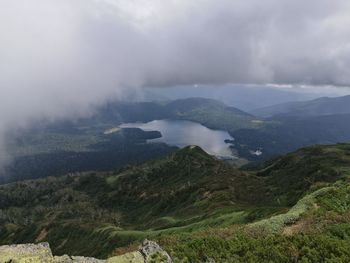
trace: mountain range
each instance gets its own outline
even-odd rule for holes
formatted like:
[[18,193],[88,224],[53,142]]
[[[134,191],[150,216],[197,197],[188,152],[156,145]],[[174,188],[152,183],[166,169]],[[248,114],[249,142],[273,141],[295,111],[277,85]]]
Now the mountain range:
[[262,117],[287,116],[297,116],[301,117],[320,116],[327,115],[346,114],[350,114],[350,95],[346,96],[338,97],[333,98],[325,97],[314,99],[314,100],[298,102],[292,102],[284,103],[272,106],[260,108],[255,110],[251,111],[254,115]]

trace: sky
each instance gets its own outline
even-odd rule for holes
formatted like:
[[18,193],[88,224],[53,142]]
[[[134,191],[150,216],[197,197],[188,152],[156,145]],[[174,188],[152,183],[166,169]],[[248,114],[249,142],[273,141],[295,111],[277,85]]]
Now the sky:
[[37,119],[52,120],[89,114],[95,106],[116,98],[121,98],[145,86],[156,86],[163,87],[195,83],[220,85],[228,83],[251,84],[326,86],[350,86],[350,1],[344,0],[170,0],[0,0],[0,147],[4,148],[5,133]]

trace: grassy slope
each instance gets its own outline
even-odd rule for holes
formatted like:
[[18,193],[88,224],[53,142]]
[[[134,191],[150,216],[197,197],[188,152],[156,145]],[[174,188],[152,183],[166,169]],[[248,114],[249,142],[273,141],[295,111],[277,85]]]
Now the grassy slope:
[[350,256],[350,203],[350,181],[346,179],[318,190],[304,197],[287,213],[276,216],[250,224],[239,227],[235,224],[231,227],[199,231],[195,233],[167,236],[163,236],[160,241],[164,248],[171,252],[172,256],[180,262],[201,262],[213,259],[217,262],[286,262],[290,263],[297,262],[350,262]]
[[276,189],[281,188],[276,193],[285,193],[295,201],[299,196],[303,196],[291,209],[284,213],[241,226],[234,225],[223,228],[199,231],[190,235],[185,234],[162,237],[161,242],[164,247],[170,251],[173,257],[181,258],[183,262],[195,262],[204,261],[210,258],[220,262],[350,262],[350,256],[350,203],[350,145],[344,144],[329,146],[319,146],[303,149],[273,161],[260,171],[258,175],[268,178],[268,184]]
[[[105,256],[116,247],[125,245],[135,240],[170,232],[179,232],[211,226],[246,221],[250,211],[265,204],[261,198],[256,196],[256,192],[264,192],[264,178],[239,171],[211,157],[197,147],[188,147],[164,159],[113,173],[82,174],[15,183],[0,187],[1,226],[0,235],[2,243],[24,242],[48,240],[56,254],[64,253],[97,256]],[[77,240],[88,240],[83,244]],[[100,240],[107,240],[102,245]]]
[[[172,255],[188,262],[202,261],[209,257],[219,262],[258,262],[271,260],[275,262],[295,262],[294,258],[306,262],[320,262],[317,254],[320,249],[325,257],[349,257],[346,247],[349,243],[349,203],[349,183],[347,179],[350,168],[350,145],[341,145],[306,148],[271,162],[258,171],[239,171],[205,154],[201,149],[188,147],[166,158],[113,173],[86,174],[21,182],[0,187],[0,239],[2,243],[49,241],[56,254],[64,253],[106,257],[117,247],[122,247],[147,237],[159,240]],[[127,251],[127,246],[114,252]]]

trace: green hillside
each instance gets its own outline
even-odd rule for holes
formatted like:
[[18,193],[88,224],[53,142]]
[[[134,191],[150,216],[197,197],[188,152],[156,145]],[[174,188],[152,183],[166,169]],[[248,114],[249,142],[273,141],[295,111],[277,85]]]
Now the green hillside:
[[[106,256],[117,246],[123,246],[134,240],[139,240],[149,235],[158,235],[164,232],[175,232],[201,228],[208,225],[219,225],[225,222],[228,224],[245,221],[250,213],[246,212],[252,210],[257,206],[265,205],[256,192],[248,191],[249,188],[264,192],[264,178],[237,170],[211,157],[197,147],[188,147],[164,159],[116,172],[106,173],[93,173],[44,178],[40,180],[19,182],[0,187],[0,206],[2,210],[0,240],[4,243],[12,243],[48,240],[56,254],[63,253],[96,256]],[[77,243],[77,239],[88,239],[86,244]],[[102,248],[100,243],[101,239],[107,239]]]
[[350,205],[350,182],[348,178],[350,171],[350,144],[306,148],[269,162],[258,170],[242,171],[213,158],[197,147],[187,147],[165,158],[113,172],[76,174],[14,183],[0,186],[0,244],[24,243],[48,241],[55,255],[64,254],[103,257],[134,250],[139,241],[147,237],[158,241],[178,262],[202,262],[211,258],[219,262],[255,262],[260,258],[264,262],[323,262],[315,251],[323,250],[323,256],[337,262],[335,258],[349,259],[349,252],[345,249],[350,243],[350,225],[349,221]]
[[[133,128],[121,129],[109,134],[103,132],[112,126],[95,127],[91,126],[82,128],[78,123],[75,127],[60,129],[40,128],[26,132],[9,144],[9,150],[13,157],[13,159],[5,169],[0,169],[0,184],[15,181],[45,177],[63,175],[68,173],[90,171],[107,171],[119,168],[129,164],[135,164],[143,162],[150,159],[158,158],[176,150],[177,148],[160,143],[154,144],[148,144],[146,140],[157,138],[161,136],[160,132],[152,131],[145,131]],[[71,131],[73,128],[78,131]]]

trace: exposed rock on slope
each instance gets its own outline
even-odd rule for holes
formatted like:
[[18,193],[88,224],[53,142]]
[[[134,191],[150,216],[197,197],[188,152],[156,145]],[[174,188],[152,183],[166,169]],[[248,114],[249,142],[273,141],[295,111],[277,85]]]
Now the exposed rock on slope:
[[166,263],[167,262],[172,262],[172,261],[168,253],[161,248],[156,242],[145,240],[143,243],[142,247],[140,248],[140,252],[143,256],[145,260],[145,262],[154,262],[154,260],[157,261]]
[[119,256],[109,258],[106,260],[99,260],[94,258],[70,256],[65,255],[63,256],[53,256],[48,243],[15,245],[3,246],[0,247],[0,263],[145,263],[152,262],[171,263],[172,261],[170,257],[156,242],[145,240],[139,250]]

